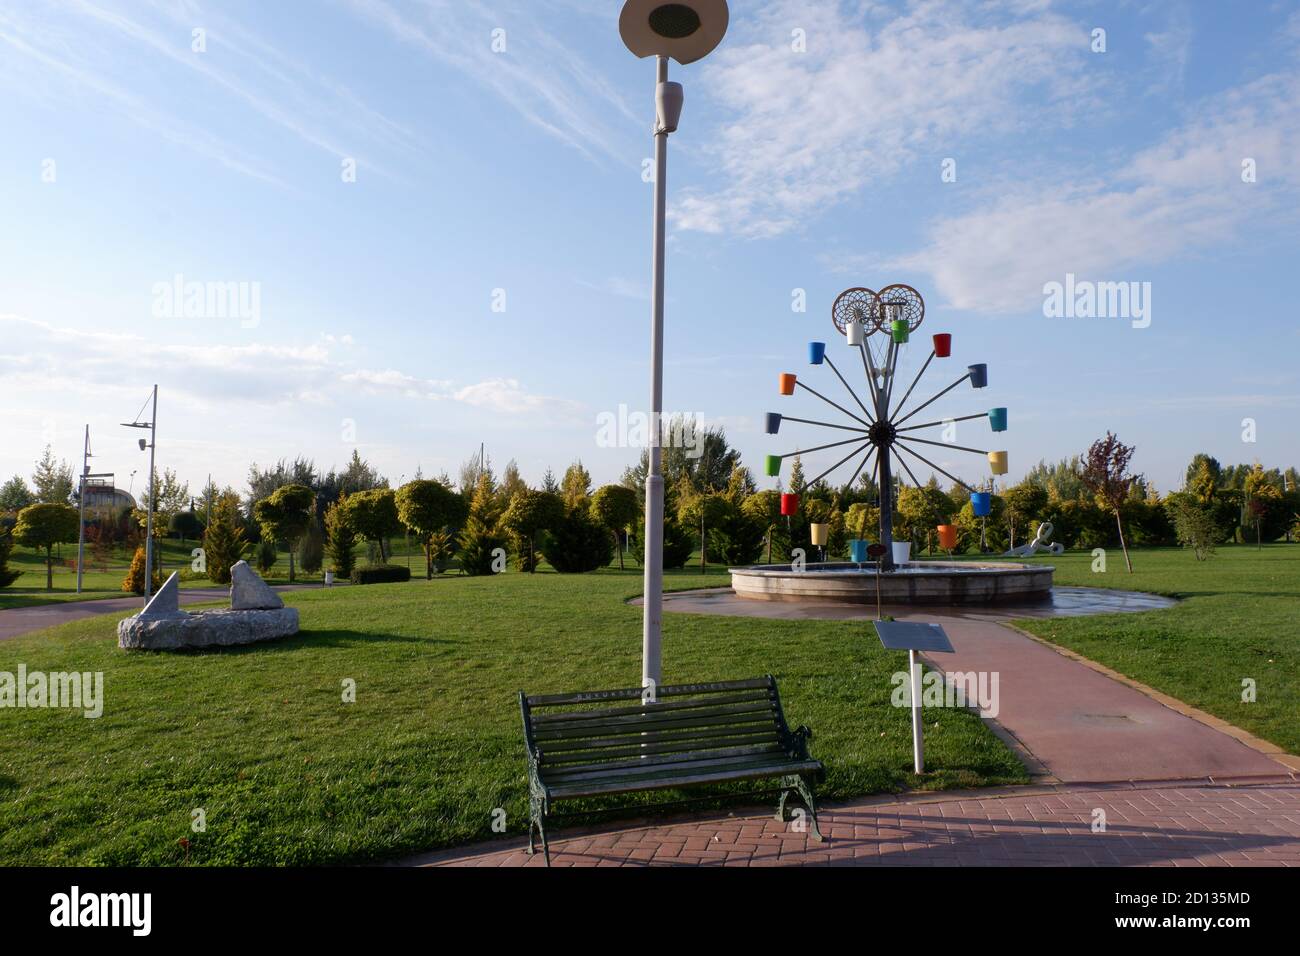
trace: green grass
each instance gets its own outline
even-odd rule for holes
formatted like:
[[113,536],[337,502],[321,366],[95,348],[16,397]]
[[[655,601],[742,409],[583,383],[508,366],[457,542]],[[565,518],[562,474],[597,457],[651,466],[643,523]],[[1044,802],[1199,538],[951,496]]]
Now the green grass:
[[[112,616],[83,621],[0,643],[0,669],[104,671],[105,713],[95,721],[66,710],[0,710],[0,864],[312,864],[375,860],[492,837],[492,813],[504,807],[512,834],[526,830],[525,762],[515,691],[546,692],[640,685],[640,609],[623,603],[640,590],[639,571],[575,576],[510,574],[291,593],[285,599],[302,610],[303,632],[277,644],[199,654],[129,654],[116,649]],[[1028,777],[1011,753],[970,712],[947,710],[927,718],[927,775],[912,775],[909,713],[890,706],[890,675],[906,667],[905,654],[885,652],[862,623],[776,621],[669,614],[664,617],[665,677],[673,683],[777,675],[789,721],[814,728],[813,752],[829,769],[821,796],[833,800],[909,787],[944,788],[1023,782]],[[699,571],[667,574],[669,588],[700,587]],[[206,812],[207,832],[190,832],[191,811]],[[341,702],[343,680],[356,680],[356,704]],[[727,583],[720,567],[702,582]]]
[[[1295,754],[1300,752],[1300,545],[1275,544],[1259,550],[1252,546],[1224,546],[1207,561],[1197,562],[1190,552],[1174,549],[1145,550],[1133,552],[1134,574],[1127,574],[1120,551],[1110,550],[1105,574],[1091,572],[1092,555],[1077,552],[1038,561],[1056,566],[1056,584],[1140,590],[1183,598],[1177,607],[1153,612],[1017,622],[1027,630],[1243,728]],[[1257,701],[1242,702],[1242,681],[1247,677],[1256,681]]]

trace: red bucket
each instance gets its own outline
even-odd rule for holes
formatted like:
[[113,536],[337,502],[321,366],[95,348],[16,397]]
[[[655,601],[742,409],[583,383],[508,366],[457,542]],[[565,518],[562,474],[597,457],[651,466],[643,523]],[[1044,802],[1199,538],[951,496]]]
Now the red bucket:
[[936,357],[945,358],[950,356],[951,352],[951,343],[952,337],[950,333],[938,333],[933,336],[933,346]]

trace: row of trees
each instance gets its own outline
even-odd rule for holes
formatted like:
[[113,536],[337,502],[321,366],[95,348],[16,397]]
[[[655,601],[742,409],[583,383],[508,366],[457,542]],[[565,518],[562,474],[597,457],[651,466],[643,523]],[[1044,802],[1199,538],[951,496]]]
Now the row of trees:
[[[155,533],[202,539],[212,580],[228,581],[229,567],[252,551],[264,573],[276,561],[277,543],[289,550],[289,575],[318,573],[327,562],[340,576],[352,573],[358,544],[367,544],[371,565],[389,562],[393,537],[407,533],[420,543],[429,577],[457,562],[467,574],[498,571],[503,553],[519,570],[534,571],[543,558],[560,571],[590,571],[630,548],[639,564],[644,552],[644,495],[648,456],[624,473],[621,483],[593,490],[589,472],[577,461],[557,480],[549,470],[538,487],[530,487],[510,461],[498,481],[489,460],[472,455],[452,477],[416,478],[396,489],[355,451],[345,469],[321,472],[306,458],[250,470],[248,495],[208,486],[195,502],[172,471],[158,477]],[[1034,466],[1020,483],[995,490],[988,518],[975,517],[965,488],[942,488],[934,478],[920,488],[897,484],[890,491],[895,510],[895,537],[934,552],[939,524],[958,527],[958,550],[1002,551],[1030,539],[1039,521],[1052,521],[1055,541],[1074,548],[1140,545],[1185,544],[1203,558],[1227,540],[1257,543],[1279,539],[1300,520],[1296,470],[1265,470],[1261,464],[1224,466],[1204,453],[1191,459],[1182,489],[1163,496],[1141,475],[1130,471],[1134,450],[1109,433],[1079,457]],[[700,561],[739,564],[789,559],[795,547],[810,553],[809,524],[829,525],[828,557],[846,557],[851,538],[875,539],[882,492],[868,474],[851,485],[806,484],[801,460],[796,455],[785,490],[800,495],[797,514],[780,514],[780,488],[760,491],[722,430],[674,418],[667,429],[685,439],[665,449],[665,567],[681,567],[698,548]],[[18,477],[5,484],[0,506],[18,511],[0,524],[3,548],[18,543],[45,551],[49,584],[56,546],[77,539],[71,470],[47,449],[33,474],[34,492]],[[116,543],[140,544],[146,512],[141,509],[90,522],[86,540],[97,561]]]

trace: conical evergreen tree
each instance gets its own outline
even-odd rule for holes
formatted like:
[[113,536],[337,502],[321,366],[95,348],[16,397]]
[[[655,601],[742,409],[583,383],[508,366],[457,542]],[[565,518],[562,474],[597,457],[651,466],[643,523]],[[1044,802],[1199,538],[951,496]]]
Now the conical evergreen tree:
[[484,575],[493,573],[497,549],[505,549],[507,539],[496,531],[499,517],[495,483],[490,474],[486,472],[480,476],[472,497],[468,519],[459,539],[461,547],[460,554],[461,569],[468,575]]
[[223,494],[214,505],[211,522],[205,532],[203,539],[207,577],[216,584],[229,584],[231,579],[230,568],[243,558],[247,545],[238,512],[238,498],[232,494]]

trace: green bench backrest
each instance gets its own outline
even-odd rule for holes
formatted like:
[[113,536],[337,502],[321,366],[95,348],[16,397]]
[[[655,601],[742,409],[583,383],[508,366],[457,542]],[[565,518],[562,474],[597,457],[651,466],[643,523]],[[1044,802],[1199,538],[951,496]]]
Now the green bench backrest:
[[787,733],[774,678],[768,677],[749,680],[661,687],[654,703],[644,702],[640,688],[556,695],[519,696],[529,745],[540,754],[541,768],[561,768],[633,757],[654,762],[712,757],[720,753],[775,753],[784,749]]

